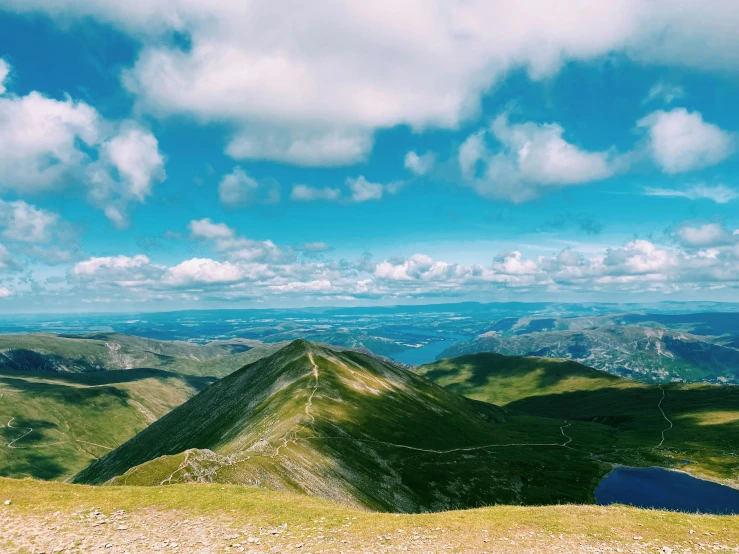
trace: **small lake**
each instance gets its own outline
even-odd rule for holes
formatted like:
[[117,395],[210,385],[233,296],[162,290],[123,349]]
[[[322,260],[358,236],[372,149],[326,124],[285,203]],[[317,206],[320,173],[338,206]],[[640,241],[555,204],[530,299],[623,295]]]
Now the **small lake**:
[[657,468],[616,468],[602,479],[595,491],[596,504],[603,505],[618,503],[644,508],[654,508],[685,512],[697,512],[715,514],[739,514],[739,490],[712,482],[693,477],[685,473]]
[[436,357],[447,348],[459,341],[467,340],[471,337],[459,336],[450,336],[446,335],[444,340],[434,341],[417,348],[410,348],[389,357],[399,362],[412,365],[420,365],[436,361]]

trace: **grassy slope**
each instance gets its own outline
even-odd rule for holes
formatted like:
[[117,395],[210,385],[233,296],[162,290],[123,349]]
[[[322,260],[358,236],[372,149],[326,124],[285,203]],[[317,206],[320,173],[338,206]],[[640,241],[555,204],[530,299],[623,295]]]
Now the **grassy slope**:
[[[174,524],[192,528],[201,524],[209,530],[212,551],[218,551],[235,542],[246,543],[246,536],[261,536],[260,550],[283,549],[295,544],[304,544],[302,551],[344,552],[390,550],[408,542],[412,551],[440,552],[521,551],[541,552],[596,551],[590,547],[606,547],[608,552],[659,551],[668,544],[676,552],[704,550],[695,543],[708,543],[706,550],[727,552],[717,544],[733,546],[739,544],[739,516],[707,516],[645,510],[615,506],[604,507],[594,506],[497,507],[432,514],[397,515],[358,511],[315,498],[253,488],[216,485],[197,485],[178,485],[167,487],[91,487],[31,481],[0,479],[0,498],[14,499],[11,506],[0,505],[0,517],[23,518],[24,522],[36,517],[55,524],[53,529],[76,528],[80,539],[95,536],[95,545],[110,540],[117,549],[120,541],[130,540],[126,534],[115,530],[115,525],[105,525],[92,530],[89,521],[78,514],[88,514],[93,506],[106,514],[125,509],[136,535],[145,534],[153,520],[167,526],[164,534],[155,536],[158,541],[185,533],[174,530]],[[0,536],[0,550],[15,552],[11,539]],[[285,534],[273,537],[267,531],[284,525]],[[231,529],[237,530],[238,539],[228,538]]]
[[0,475],[17,477],[28,476],[47,479],[65,479],[82,469],[91,461],[119,445],[157,419],[213,382],[213,378],[178,375],[159,370],[134,369],[77,374],[0,371]]
[[[234,345],[227,343],[216,343],[204,346],[156,341],[123,335],[89,335],[84,338],[69,338],[52,335],[0,335],[0,351],[9,347],[27,349],[53,356],[53,363],[80,368],[82,372],[32,371],[0,369],[0,476],[66,479],[84,468],[94,459],[117,447],[173,408],[180,405],[223,375],[278,350],[281,344],[259,345],[245,352],[237,345],[235,354],[228,354]],[[146,364],[184,371],[180,373],[153,368],[115,369],[134,363]],[[109,368],[104,371],[88,371],[95,365]],[[121,345],[114,353],[105,343]],[[21,358],[32,363],[35,358]]]
[[158,341],[134,336],[111,333],[99,333],[84,335],[57,335],[40,333],[17,335],[0,335],[0,368],[12,370],[41,371],[52,371],[68,373],[92,372],[106,370],[141,368],[159,369],[182,374],[213,376],[222,376],[281,348],[281,344],[260,345],[253,349],[243,341],[218,341],[203,345],[177,341]]
[[[592,489],[608,468],[585,453],[560,446],[566,442],[562,420],[509,414],[494,406],[465,399],[393,365],[356,352],[336,352],[301,340],[275,354],[236,372],[218,382],[76,476],[76,482],[101,483],[120,475],[116,483],[155,484],[185,481],[207,481],[259,485],[280,490],[303,492],[373,509],[403,511],[425,511],[501,503],[592,502]],[[607,428],[589,423],[575,423],[565,429],[586,437]],[[318,366],[318,382],[314,373],[311,360]]]
[[[588,437],[578,435],[578,430],[572,429],[573,446],[595,453],[604,460],[633,465],[662,465],[668,467],[679,467],[693,473],[725,482],[739,486],[739,387],[692,384],[661,385],[665,393],[661,406],[674,427],[666,431],[664,444],[658,449],[662,431],[670,426],[657,407],[663,392],[656,386],[621,379],[570,361],[541,358],[510,357],[491,353],[479,353],[448,359],[416,368],[416,372],[451,390],[472,398],[497,404],[513,410],[543,417],[560,417],[572,420],[595,422],[608,431],[593,433]],[[685,466],[679,460],[690,460],[693,464]]]

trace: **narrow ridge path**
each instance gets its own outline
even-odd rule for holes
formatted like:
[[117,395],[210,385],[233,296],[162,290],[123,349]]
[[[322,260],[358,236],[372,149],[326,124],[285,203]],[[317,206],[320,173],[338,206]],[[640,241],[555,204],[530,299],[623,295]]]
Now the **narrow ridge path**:
[[661,431],[661,439],[656,448],[661,448],[665,440],[665,433],[673,428],[673,423],[666,415],[664,411],[661,406],[666,396],[666,391],[663,389],[661,384],[657,387],[662,391],[662,395],[659,401],[657,406],[663,417],[667,421],[669,425],[667,428]]

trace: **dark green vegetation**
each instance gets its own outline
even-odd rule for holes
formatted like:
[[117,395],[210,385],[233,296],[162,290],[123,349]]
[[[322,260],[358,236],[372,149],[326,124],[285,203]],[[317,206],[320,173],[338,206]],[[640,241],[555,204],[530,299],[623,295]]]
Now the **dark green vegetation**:
[[519,414],[459,396],[392,364],[360,353],[334,350],[299,341],[218,381],[114,451],[95,462],[75,477],[75,483],[151,485],[196,481],[254,485],[309,494],[384,511],[431,511],[503,503],[537,504],[592,501],[592,489],[610,467],[567,445],[573,435],[593,441],[592,434],[602,432],[602,425]]
[[545,417],[560,417],[571,421],[588,422],[592,432],[587,436],[581,435],[579,427],[567,431],[574,438],[570,446],[592,453],[600,460],[635,466],[659,465],[665,467],[677,467],[700,476],[712,478],[735,486],[739,485],[739,387],[702,384],[679,384],[649,385],[618,378],[571,361],[540,358],[509,357],[488,352],[452,358],[416,368],[416,372],[453,391],[474,399],[493,403],[514,411]]
[[128,370],[136,368],[159,369],[182,374],[220,377],[279,349],[283,344],[259,345],[253,349],[254,342],[240,340],[218,341],[203,345],[174,341],[167,342],[114,333],[98,333],[83,335],[39,334],[0,335],[0,369],[39,372],[84,373],[112,370]]
[[[454,344],[438,357],[445,358],[480,352],[495,352],[501,354],[519,356],[537,356],[572,359],[613,374],[647,382],[670,382],[675,380],[689,382],[739,383],[739,349],[733,348],[729,339],[721,339],[725,344],[712,343],[708,338],[662,328],[632,325],[608,325],[600,327],[587,327],[611,321],[601,318],[533,320],[517,334],[513,321],[501,320],[495,328],[471,341]],[[568,324],[576,328],[568,330],[547,330],[549,325],[555,326]],[[584,327],[577,330],[577,324]]]

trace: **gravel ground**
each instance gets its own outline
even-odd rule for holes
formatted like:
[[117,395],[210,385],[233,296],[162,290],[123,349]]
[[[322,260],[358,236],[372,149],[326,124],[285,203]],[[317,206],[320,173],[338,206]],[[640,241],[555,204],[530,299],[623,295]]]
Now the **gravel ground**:
[[441,528],[399,527],[382,535],[370,536],[366,529],[354,530],[356,518],[346,518],[346,523],[338,529],[323,530],[320,518],[309,525],[291,527],[283,525],[267,529],[241,519],[238,525],[226,518],[196,517],[173,510],[163,510],[149,507],[129,513],[119,510],[107,513],[94,509],[68,513],[28,514],[8,509],[0,510],[0,553],[78,553],[82,552],[127,553],[213,553],[236,552],[266,553],[287,552],[478,552],[501,553],[654,553],[669,554],[710,552],[721,553],[739,553],[739,545],[723,542],[719,533],[705,533],[697,529],[686,528],[683,536],[676,536],[669,542],[650,539],[647,531],[619,541],[574,535],[558,535],[541,531],[515,531],[500,529],[477,531],[451,531]]

